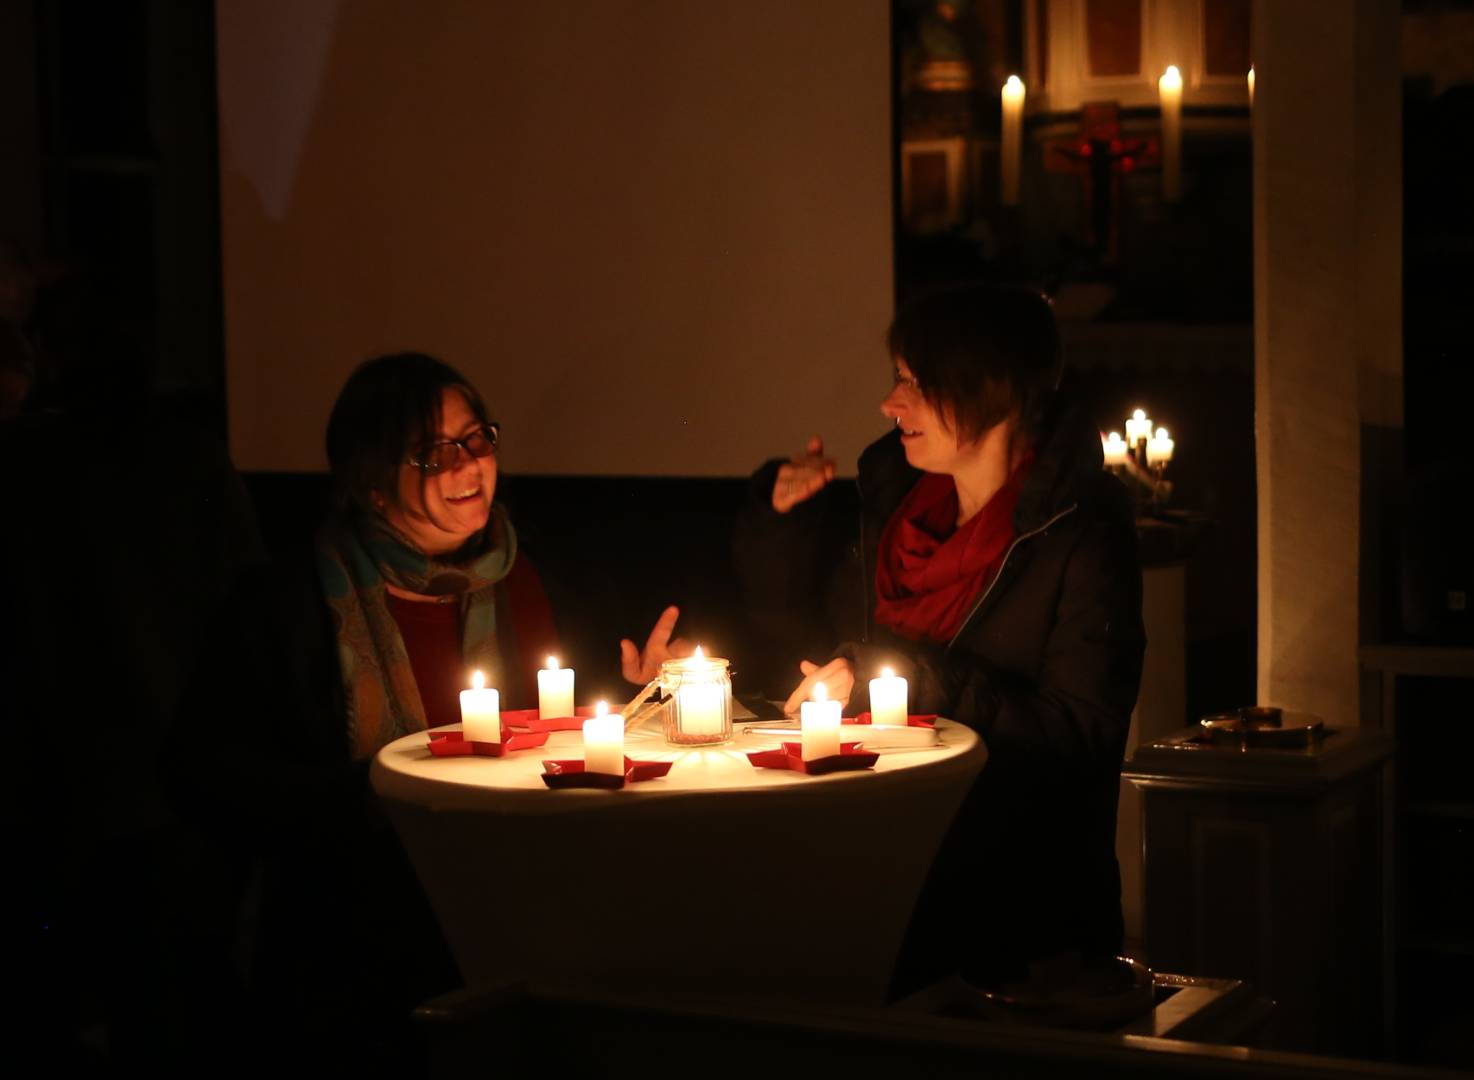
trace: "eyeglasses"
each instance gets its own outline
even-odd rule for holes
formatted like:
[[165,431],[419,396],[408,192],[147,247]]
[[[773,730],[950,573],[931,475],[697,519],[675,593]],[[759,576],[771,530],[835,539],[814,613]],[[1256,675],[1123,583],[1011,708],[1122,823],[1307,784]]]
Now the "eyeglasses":
[[418,468],[426,475],[433,475],[452,467],[458,462],[462,449],[472,458],[483,458],[494,454],[499,444],[499,424],[494,422],[476,429],[459,439],[444,440],[433,443],[417,456],[410,456],[405,463]]

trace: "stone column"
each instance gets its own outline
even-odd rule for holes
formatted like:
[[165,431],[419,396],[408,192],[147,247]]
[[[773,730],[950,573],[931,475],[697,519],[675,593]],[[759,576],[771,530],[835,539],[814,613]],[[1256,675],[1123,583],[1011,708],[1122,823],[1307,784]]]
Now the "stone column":
[[1401,146],[1398,0],[1353,0],[1328,5],[1256,0],[1253,13],[1256,80],[1254,126],[1256,427],[1258,494],[1258,699],[1317,713],[1340,725],[1358,721],[1357,645],[1363,636],[1363,583],[1376,566],[1376,543],[1363,541],[1364,433],[1401,427]]

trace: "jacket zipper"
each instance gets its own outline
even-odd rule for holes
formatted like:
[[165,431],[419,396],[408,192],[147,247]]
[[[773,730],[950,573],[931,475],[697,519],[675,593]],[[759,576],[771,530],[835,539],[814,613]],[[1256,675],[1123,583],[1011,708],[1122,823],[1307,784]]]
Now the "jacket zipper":
[[1078,502],[1063,510],[1036,528],[1015,538],[1007,550],[997,572],[947,644],[945,651],[949,652],[967,626],[983,605],[1002,577],[1012,555],[1020,544],[1044,532],[1057,522],[1077,509]]

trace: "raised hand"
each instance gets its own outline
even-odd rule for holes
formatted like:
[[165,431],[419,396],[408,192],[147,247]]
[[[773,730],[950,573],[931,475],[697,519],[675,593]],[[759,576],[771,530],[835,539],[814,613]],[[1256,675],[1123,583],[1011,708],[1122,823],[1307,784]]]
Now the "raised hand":
[[692,644],[683,638],[671,638],[679,616],[679,608],[673,605],[666,608],[654,625],[643,650],[639,650],[631,639],[624,639],[620,641],[622,674],[627,681],[642,686],[654,678],[659,672],[661,663],[668,659],[689,656],[693,651]]
[[791,459],[779,467],[772,495],[772,507],[780,513],[786,513],[794,506],[813,496],[833,479],[835,472],[834,460],[824,456],[823,440],[815,435],[808,440],[805,455]]
[[825,684],[830,699],[847,704],[855,683],[853,667],[848,659],[839,657],[821,666],[806,660],[800,662],[800,669],[805,678],[791,694],[782,708],[786,715],[798,714],[801,703],[811,698],[814,685],[821,682]]

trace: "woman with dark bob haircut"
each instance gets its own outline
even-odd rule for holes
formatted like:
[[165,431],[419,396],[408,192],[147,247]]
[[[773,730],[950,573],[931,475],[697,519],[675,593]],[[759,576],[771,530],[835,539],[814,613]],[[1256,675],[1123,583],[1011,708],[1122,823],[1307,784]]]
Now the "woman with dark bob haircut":
[[[184,759],[171,772],[190,810],[223,819],[220,834],[240,843],[264,866],[253,975],[268,1012],[289,1026],[275,1035],[369,1058],[406,1050],[410,1009],[460,980],[409,862],[368,784],[368,764],[381,747],[406,734],[460,720],[458,693],[475,667],[503,691],[506,707],[536,704],[535,673],[547,653],[557,651],[553,618],[541,583],[496,495],[500,430],[477,391],[453,367],[422,353],[402,353],[368,360],[350,374],[330,414],[326,438],[334,499],[325,521],[299,545],[239,581],[220,625],[216,653],[245,675],[222,696],[217,665],[202,671],[185,698],[187,723],[208,717],[206,737],[219,740],[207,771]],[[623,641],[624,675],[642,683],[679,644],[668,642],[678,611],[668,608],[642,652]]]
[[[1124,487],[1103,470],[1098,430],[1058,387],[1062,371],[1059,338],[1050,305],[1038,292],[978,284],[925,294],[901,310],[886,338],[895,382],[879,406],[895,427],[859,457],[860,532],[835,553],[824,542],[834,466],[817,438],[795,459],[771,461],[755,473],[736,535],[737,564],[751,615],[764,634],[802,656],[800,681],[786,704],[792,712],[820,681],[851,715],[867,709],[868,680],[888,665],[909,680],[911,712],[936,713],[975,728],[988,748],[989,760],[946,841],[916,912],[895,988],[900,991],[951,970],[990,982],[1027,976],[1030,965],[1062,955],[1108,958],[1121,948],[1122,921],[1114,839],[1120,768],[1140,677],[1144,643],[1134,517]],[[965,943],[954,940],[959,917],[974,928]],[[932,936],[944,924],[952,940]]]

